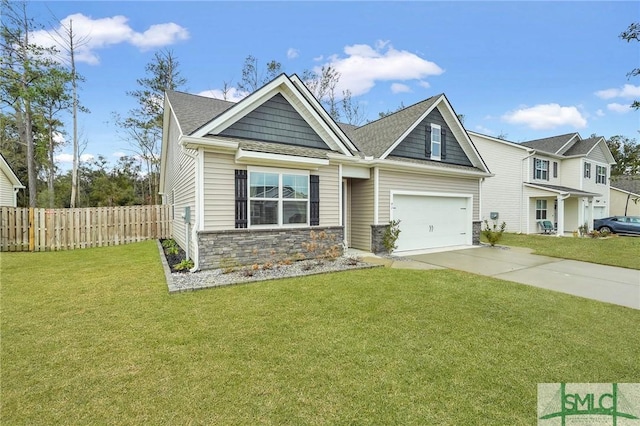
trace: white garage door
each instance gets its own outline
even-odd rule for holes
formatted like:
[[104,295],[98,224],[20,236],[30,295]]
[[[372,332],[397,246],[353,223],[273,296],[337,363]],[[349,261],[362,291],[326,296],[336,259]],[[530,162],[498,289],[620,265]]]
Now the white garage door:
[[397,241],[397,251],[417,250],[462,245],[472,245],[472,225],[469,198],[465,197],[455,197],[394,194],[392,200],[393,218],[401,220],[400,227],[401,232]]

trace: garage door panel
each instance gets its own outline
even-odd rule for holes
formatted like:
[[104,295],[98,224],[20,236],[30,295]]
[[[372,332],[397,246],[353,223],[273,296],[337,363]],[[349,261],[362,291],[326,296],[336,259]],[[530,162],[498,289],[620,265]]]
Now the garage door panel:
[[393,218],[401,221],[400,226],[401,232],[397,241],[398,251],[416,250],[468,244],[471,230],[468,207],[468,197],[449,197],[410,195],[393,195]]

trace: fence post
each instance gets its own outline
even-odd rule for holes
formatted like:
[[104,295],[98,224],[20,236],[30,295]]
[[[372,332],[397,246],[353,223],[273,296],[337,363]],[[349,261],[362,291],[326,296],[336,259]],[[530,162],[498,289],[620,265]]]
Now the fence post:
[[29,210],[29,251],[34,253],[35,249],[35,213],[34,208],[30,207]]

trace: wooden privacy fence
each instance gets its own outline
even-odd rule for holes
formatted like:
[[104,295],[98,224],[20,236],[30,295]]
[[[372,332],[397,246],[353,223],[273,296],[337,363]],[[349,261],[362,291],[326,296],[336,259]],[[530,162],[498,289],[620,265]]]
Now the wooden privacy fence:
[[171,238],[171,222],[172,210],[170,205],[145,205],[138,206],[104,207],[65,209],[22,208],[0,207],[0,251],[52,251],[118,245],[158,238]]

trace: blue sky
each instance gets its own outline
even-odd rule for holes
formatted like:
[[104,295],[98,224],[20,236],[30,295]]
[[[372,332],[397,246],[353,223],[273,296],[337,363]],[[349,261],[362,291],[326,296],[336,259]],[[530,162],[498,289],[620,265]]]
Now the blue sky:
[[[131,144],[122,138],[113,122],[112,112],[124,114],[135,105],[126,92],[137,89],[136,80],[145,76],[145,67],[157,50],[169,47],[180,62],[181,73],[188,81],[184,92],[212,95],[221,89],[224,82],[238,83],[245,57],[251,54],[263,64],[273,59],[282,63],[283,70],[290,74],[330,64],[341,73],[341,88],[350,89],[370,120],[378,117],[378,113],[409,105],[444,92],[458,114],[464,114],[466,129],[496,136],[502,134],[517,142],[577,131],[585,138],[594,133],[607,137],[619,134],[639,140],[640,113],[628,107],[634,99],[640,99],[640,78],[628,80],[627,73],[640,65],[640,43],[623,41],[618,35],[633,22],[640,21],[640,2],[205,2],[73,2],[29,2],[30,13],[50,29],[57,25],[52,15],[66,23],[71,16],[78,35],[87,34],[89,42],[79,54],[78,70],[86,79],[80,94],[82,103],[92,111],[81,116],[82,139],[88,142],[83,154],[116,160],[118,155],[133,153]],[[70,145],[59,151],[60,162],[70,158]]]

